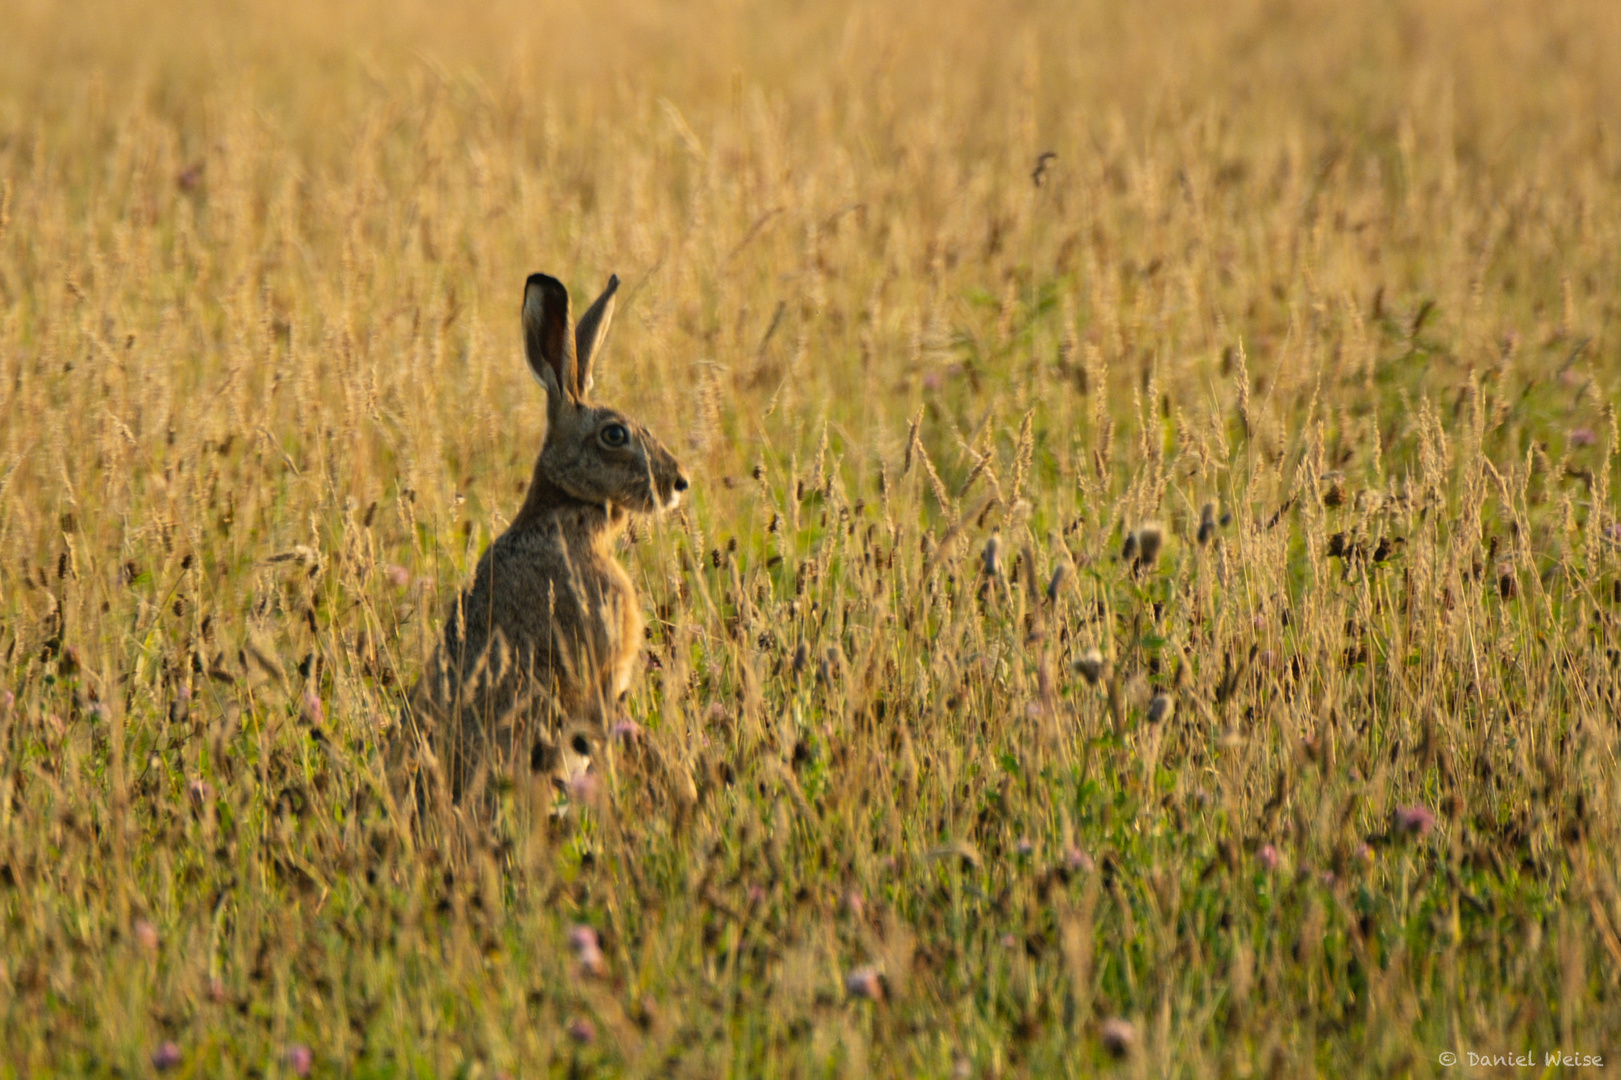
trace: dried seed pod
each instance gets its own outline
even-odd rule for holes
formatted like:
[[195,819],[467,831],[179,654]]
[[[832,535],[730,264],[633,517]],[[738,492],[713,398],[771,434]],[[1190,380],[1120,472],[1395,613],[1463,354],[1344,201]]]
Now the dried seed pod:
[[1100,1041],[1107,1052],[1116,1059],[1123,1059],[1132,1053],[1135,1046],[1136,1036],[1133,1025],[1127,1020],[1117,1017],[1104,1020],[1099,1030]]
[[1332,471],[1322,476],[1323,488],[1321,499],[1324,506],[1332,509],[1344,505],[1346,498],[1342,474],[1336,471]]
[[1163,533],[1157,521],[1144,524],[1138,531],[1137,536],[1138,546],[1137,565],[1142,568],[1151,568],[1157,562],[1163,543]]
[[1105,666],[1105,662],[1100,650],[1095,647],[1087,648],[1074,662],[1072,666],[1075,671],[1082,675],[1089,684],[1096,684],[1102,675]]
[[1505,601],[1516,599],[1519,593],[1518,581],[1514,566],[1511,562],[1504,561],[1499,563],[1496,568],[1500,598]]
[[1001,574],[1000,553],[1001,542],[999,534],[992,534],[987,541],[982,553],[982,561],[984,572],[987,577],[996,577]]
[[876,968],[864,967],[846,974],[845,984],[847,992],[853,997],[877,1002],[885,999],[884,978]]
[[1138,554],[1138,537],[1134,531],[1126,535],[1123,545],[1121,555],[1122,560],[1128,563],[1134,562]]
[[1159,724],[1169,720],[1175,713],[1175,702],[1166,692],[1161,691],[1155,693],[1148,705],[1146,716],[1147,722],[1151,724]]
[[1197,542],[1202,546],[1206,545],[1213,539],[1217,529],[1215,507],[1214,502],[1206,502],[1201,509],[1200,523],[1197,534]]
[[1062,586],[1068,575],[1068,564],[1060,563],[1054,571],[1045,592],[1048,602],[1055,602]]

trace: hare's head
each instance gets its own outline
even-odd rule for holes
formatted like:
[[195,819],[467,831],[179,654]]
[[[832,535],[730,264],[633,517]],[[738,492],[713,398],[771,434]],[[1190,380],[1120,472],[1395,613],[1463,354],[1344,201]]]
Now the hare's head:
[[646,428],[617,410],[589,402],[593,371],[609,327],[619,279],[611,277],[605,291],[572,327],[567,289],[553,277],[535,273],[527,279],[522,312],[526,353],[530,370],[547,392],[548,426],[536,476],[571,498],[642,514],[674,508],[690,483],[676,459]]

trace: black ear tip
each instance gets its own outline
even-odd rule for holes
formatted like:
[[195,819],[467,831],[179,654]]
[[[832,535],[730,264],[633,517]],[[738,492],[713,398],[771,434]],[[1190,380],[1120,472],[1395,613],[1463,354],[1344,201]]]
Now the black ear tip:
[[558,279],[542,273],[534,273],[527,277],[524,294],[526,306],[533,299],[549,304],[562,303],[567,304],[568,294],[566,288]]

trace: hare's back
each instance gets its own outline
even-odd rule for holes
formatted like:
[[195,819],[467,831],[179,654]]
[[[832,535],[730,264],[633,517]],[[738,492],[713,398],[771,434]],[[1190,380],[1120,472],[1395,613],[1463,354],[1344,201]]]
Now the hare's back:
[[458,610],[451,615],[464,643],[475,651],[487,649],[499,637],[507,649],[523,655],[526,667],[550,654],[555,627],[560,623],[566,625],[580,618],[580,605],[569,580],[566,555],[560,544],[548,543],[544,535],[507,533],[496,540],[480,560],[473,583],[458,601]]

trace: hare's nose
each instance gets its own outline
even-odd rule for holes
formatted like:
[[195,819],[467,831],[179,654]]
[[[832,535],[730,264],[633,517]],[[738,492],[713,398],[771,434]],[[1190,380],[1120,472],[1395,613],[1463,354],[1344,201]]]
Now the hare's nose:
[[689,482],[687,478],[684,474],[678,474],[673,485],[675,491],[683,492],[689,489]]

